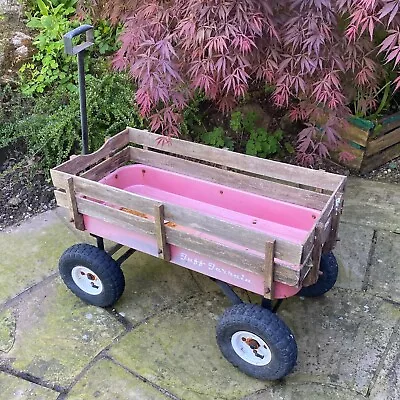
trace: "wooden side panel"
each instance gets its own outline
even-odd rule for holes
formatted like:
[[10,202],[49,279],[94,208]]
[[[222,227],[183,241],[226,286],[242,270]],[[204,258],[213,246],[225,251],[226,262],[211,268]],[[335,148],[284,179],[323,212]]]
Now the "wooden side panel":
[[362,129],[349,123],[344,125],[344,127],[339,130],[340,133],[342,138],[349,141],[357,144],[365,148],[367,144],[369,137],[370,132]]
[[386,149],[381,152],[369,157],[365,157],[361,168],[361,172],[365,173],[369,172],[391,160],[400,156],[400,143]]
[[124,147],[129,144],[129,132],[127,128],[125,130],[114,136],[105,143],[100,149],[95,152],[91,154],[78,156],[54,168],[54,170],[60,171],[76,175],[101,161],[102,160],[111,156]]
[[322,210],[326,203],[330,199],[328,195],[323,194],[282,184],[248,176],[198,163],[182,159],[168,155],[144,150],[137,148],[131,148],[131,160],[140,163],[170,171],[175,172],[213,182],[218,183],[222,182],[226,185],[252,193],[271,198],[284,201],[318,210]]
[[391,132],[384,135],[376,139],[371,140],[368,144],[366,150],[366,156],[371,156],[381,151],[398,143],[400,143],[400,127]]
[[295,184],[300,184],[333,192],[339,183],[339,178],[337,175],[328,173],[324,171],[317,171],[269,160],[262,159],[208,146],[172,138],[170,145],[159,146],[157,140],[163,136],[144,131],[128,127],[131,141],[140,145],[161,150],[165,152],[176,154],[201,160],[258,175]]
[[[188,249],[197,253],[201,254],[205,253],[216,260],[238,267],[238,268],[263,275],[265,260],[261,253],[259,257],[253,253],[233,248],[231,246],[206,239],[170,226],[166,225],[165,230],[166,243]],[[132,231],[151,235],[156,238],[156,226],[155,221],[139,216],[83,198],[77,198],[78,211],[83,214],[87,215]],[[274,270],[274,280],[293,286],[298,284],[300,272],[296,268],[292,268],[286,264],[276,263]],[[62,198],[65,194],[58,192],[58,198]]]
[[[205,233],[214,237],[216,241],[221,240],[229,242],[263,253],[265,246],[265,242],[274,240],[276,239],[262,232],[251,230],[239,225],[197,212],[193,210],[170,204],[164,204],[164,218],[169,221],[175,224],[191,228],[199,232]],[[296,264],[300,264],[303,246],[300,244],[294,243],[277,238],[275,248],[275,256],[280,259],[289,263]],[[55,191],[56,200],[58,205],[64,207],[68,207],[65,194],[59,191]],[[135,210],[139,212],[143,212],[141,207],[136,205]]]
[[264,297],[271,300],[274,298],[274,259],[275,241],[266,242],[265,249],[265,287],[264,291],[265,293]]
[[[364,157],[365,150],[359,149],[349,146],[340,145],[337,151],[331,153],[332,159],[349,168],[358,171],[360,170]],[[341,151],[345,151],[350,153],[354,157],[350,160],[344,162],[339,160],[339,156]]]
[[158,247],[158,253],[159,257],[166,261],[170,261],[171,257],[170,258],[170,253],[169,246],[167,245],[165,229],[164,220],[164,206],[162,204],[154,206],[155,214],[155,229]]
[[113,156],[98,164],[82,174],[81,177],[94,181],[98,181],[104,177],[118,168],[129,162],[130,158],[130,151],[128,146],[121,151],[117,153]]
[[70,213],[71,220],[74,224],[76,229],[81,230],[83,231],[85,228],[84,224],[83,217],[78,211],[78,210],[75,193],[75,189],[74,184],[73,177],[69,177],[67,181],[66,194],[68,206]]

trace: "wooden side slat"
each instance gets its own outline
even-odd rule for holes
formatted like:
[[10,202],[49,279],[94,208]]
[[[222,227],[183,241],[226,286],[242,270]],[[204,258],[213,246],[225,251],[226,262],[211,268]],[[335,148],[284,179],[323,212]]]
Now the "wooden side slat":
[[344,125],[344,127],[339,129],[339,133],[341,134],[342,139],[346,139],[347,140],[358,144],[363,147],[366,147],[368,140],[370,132],[362,129],[350,123],[348,123]]
[[[140,195],[128,192],[124,190],[79,177],[74,177],[75,191],[90,198],[106,202],[123,207],[152,215],[153,213],[154,207],[158,202]],[[63,172],[52,170],[52,176],[54,185],[60,189],[66,189],[66,182],[69,176],[69,175]]]
[[249,229],[240,225],[233,223],[189,209],[174,205],[164,204],[164,211],[166,220],[185,226],[230,242],[252,249],[261,253],[264,252],[265,241],[269,241],[276,240],[275,251],[275,256],[280,259],[293,264],[300,264],[303,245],[278,238],[273,237],[263,232]]
[[60,171],[76,175],[101,161],[102,160],[112,155],[124,147],[129,143],[129,133],[128,129],[126,129],[114,136],[105,143],[100,149],[95,152],[91,154],[78,156],[54,168],[54,170]]
[[383,135],[399,127],[400,127],[400,112],[398,112],[382,119],[379,123],[383,126],[379,129],[379,136]]
[[[242,250],[234,249],[230,246],[218,243],[165,225],[166,243],[181,247],[190,250],[199,254],[206,254],[218,261],[240,268],[240,269],[260,274],[264,274],[264,258]],[[118,226],[136,232],[149,234],[155,237],[155,231],[156,229],[154,221],[128,213],[112,207],[86,199],[77,197],[78,211],[83,214]],[[285,283],[291,286],[295,286],[299,283],[300,270],[278,262],[275,259],[274,280],[280,282]],[[64,193],[58,192],[58,198],[63,198]]]
[[312,252],[312,261],[313,265],[303,282],[303,286],[309,286],[314,284],[317,282],[319,275],[320,257],[321,259],[323,240],[322,242],[322,237],[324,230],[324,226],[322,223],[318,223],[315,229],[315,237],[314,244]]
[[[339,145],[337,150],[331,153],[332,159],[350,168],[358,171],[361,167],[364,157],[365,150],[357,149],[347,145]],[[351,160],[341,161],[339,156],[341,152],[347,152],[353,155],[353,157]]]
[[[275,257],[292,264],[300,264],[303,246],[301,244],[289,242],[279,238],[275,238],[262,232],[248,229],[242,226],[210,216],[201,213],[196,211],[171,204],[164,204],[164,216],[166,220],[171,221],[179,225],[191,228],[200,232],[208,234],[215,237],[215,240],[221,239],[263,253],[266,241],[276,240],[275,251]],[[58,206],[67,207],[65,194],[56,189],[55,194]],[[143,208],[136,207],[137,211],[142,212]]]
[[274,298],[274,259],[275,241],[269,241],[271,242],[266,242],[265,247],[265,265],[264,278],[265,276],[264,285],[265,286],[264,293],[265,291],[264,297],[271,300]]
[[71,220],[74,224],[76,229],[81,230],[85,230],[84,221],[83,222],[83,217],[78,211],[78,210],[75,193],[74,182],[74,178],[70,176],[67,180],[66,191],[66,196]]
[[169,246],[167,245],[165,229],[164,220],[164,206],[161,204],[154,206],[155,230],[158,247],[158,253],[159,257],[166,261],[170,261],[170,255]]
[[335,190],[340,181],[337,175],[322,171],[312,170],[270,160],[262,159],[208,146],[172,138],[170,144],[162,146],[158,145],[157,140],[163,136],[145,131],[128,127],[131,141],[140,145],[158,149],[166,152],[185,156],[225,166],[239,170],[287,182],[295,183],[331,191]]
[[369,157],[364,158],[363,163],[361,167],[361,173],[367,173],[393,159],[400,155],[400,143],[386,149],[379,153]]
[[366,156],[371,156],[389,147],[398,143],[400,143],[400,127],[387,134],[378,138],[370,141],[367,146],[366,151]]
[[80,176],[93,181],[98,181],[107,175],[128,162],[130,159],[130,151],[128,146],[121,151],[115,154],[115,155],[96,165],[81,175]]
[[227,186],[242,190],[270,198],[287,202],[318,210],[322,210],[326,203],[330,199],[328,195],[319,193],[257,178],[248,176],[198,163],[182,159],[168,155],[144,150],[137,148],[131,148],[131,160],[136,162],[174,172],[194,177],[216,183],[222,183]]
[[[155,235],[155,226],[154,221],[123,211],[119,209],[107,206],[101,203],[97,203],[91,200],[78,197],[77,202],[79,212],[83,214],[118,226],[119,227],[132,231],[146,234]],[[59,193],[57,197],[61,197]]]

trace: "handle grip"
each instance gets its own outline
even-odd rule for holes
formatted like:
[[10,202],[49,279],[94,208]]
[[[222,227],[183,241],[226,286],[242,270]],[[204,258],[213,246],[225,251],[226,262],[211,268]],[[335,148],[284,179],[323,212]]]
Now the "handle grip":
[[[86,24],[78,27],[74,29],[67,33],[63,36],[64,42],[65,53],[71,55],[75,55],[86,49],[94,44],[93,26]],[[86,33],[86,41],[76,46],[73,46],[72,39],[77,36],[82,35],[80,34]]]

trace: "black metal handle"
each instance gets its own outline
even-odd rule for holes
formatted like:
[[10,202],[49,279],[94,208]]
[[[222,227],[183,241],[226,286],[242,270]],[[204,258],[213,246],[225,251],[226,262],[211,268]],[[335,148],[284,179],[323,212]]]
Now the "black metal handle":
[[[67,33],[63,36],[64,42],[64,46],[66,54],[75,55],[81,52],[94,44],[93,26],[86,24],[74,29]],[[86,41],[76,46],[73,46],[72,39],[77,36],[82,35],[80,34],[86,33]]]

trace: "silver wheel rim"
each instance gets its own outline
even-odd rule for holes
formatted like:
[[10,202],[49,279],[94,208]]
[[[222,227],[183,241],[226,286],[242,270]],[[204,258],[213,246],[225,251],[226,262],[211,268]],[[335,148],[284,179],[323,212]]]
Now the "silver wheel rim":
[[93,295],[99,295],[103,290],[103,286],[102,282],[98,276],[90,269],[83,266],[77,266],[72,269],[71,274],[73,280],[76,285],[83,291],[88,294]]
[[268,346],[265,341],[258,336],[250,332],[246,331],[238,331],[232,335],[231,340],[231,344],[233,349],[238,356],[249,364],[257,366],[264,366],[268,364],[271,360],[272,356],[271,352]]

